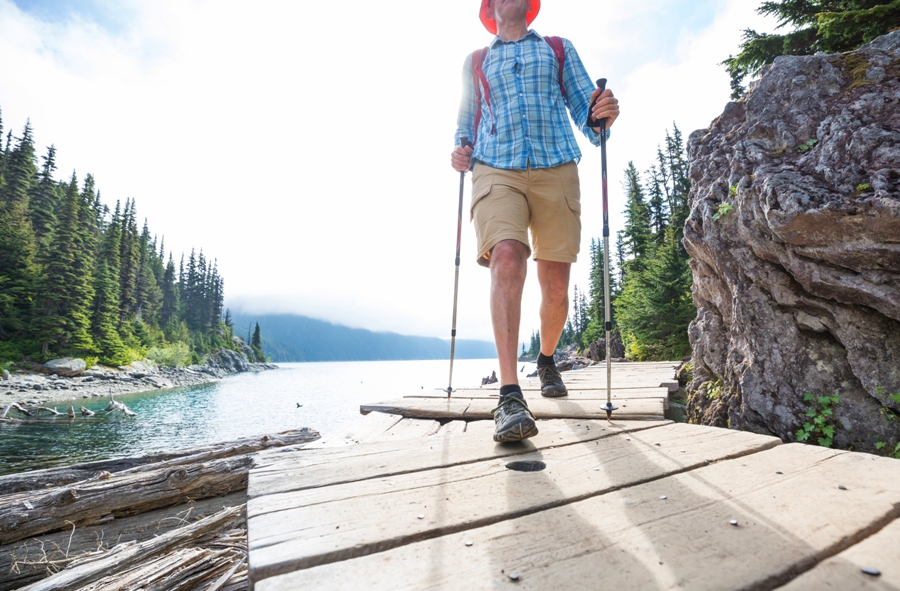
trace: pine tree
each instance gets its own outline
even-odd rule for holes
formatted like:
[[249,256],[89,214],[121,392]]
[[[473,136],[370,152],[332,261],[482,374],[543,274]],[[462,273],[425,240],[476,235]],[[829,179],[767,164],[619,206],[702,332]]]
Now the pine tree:
[[[603,244],[600,239],[591,239],[591,264],[589,292],[590,302],[587,314],[587,321],[582,338],[582,344],[586,349],[593,342],[605,336],[605,301],[604,268],[605,262]],[[610,294],[614,293],[616,289],[615,284],[615,275],[611,268],[610,273]],[[611,314],[615,307],[611,305]]]
[[138,276],[140,269],[140,239],[137,231],[135,205],[134,200],[126,200],[122,216],[119,261],[120,301],[120,313],[119,328],[121,334],[130,336],[132,332],[132,322],[137,312],[137,292]]
[[259,322],[257,322],[254,329],[251,341],[251,347],[256,357],[256,361],[261,362],[265,362],[266,358],[262,350],[262,345]]
[[730,74],[733,100],[740,99],[744,92],[742,81],[748,75],[755,75],[766,65],[772,63],[779,55],[811,55],[817,52],[834,53],[850,51],[900,26],[900,0],[778,0],[763,2],[756,12],[762,14],[778,18],[778,28],[790,27],[787,33],[781,34],[765,34],[747,28],[743,33],[741,50],[737,56],[731,56],[722,62]]
[[23,133],[16,146],[9,154],[8,159],[4,166],[4,173],[5,185],[3,189],[3,193],[0,197],[5,203],[14,204],[19,204],[27,210],[29,193],[34,179],[37,173],[35,162],[35,152],[30,121],[28,121],[23,129]]
[[81,196],[78,191],[77,178],[74,171],[64,199],[61,205],[59,223],[42,258],[42,275],[38,292],[39,314],[37,323],[42,355],[48,355],[51,348],[57,353],[89,353],[95,351],[90,333],[90,309],[93,298],[93,289],[91,276],[78,261],[83,253],[84,240],[80,234],[81,214]]
[[626,204],[623,240],[627,253],[631,259],[625,262],[625,277],[632,271],[637,272],[642,271],[645,265],[644,259],[652,249],[649,211],[644,200],[644,194],[637,171],[632,162],[629,162],[626,172]]
[[58,183],[52,178],[56,168],[55,160],[56,154],[55,146],[51,145],[43,159],[43,164],[38,181],[30,194],[30,213],[35,234],[38,241],[45,241],[56,223],[56,211],[61,199]]
[[119,263],[121,234],[120,203],[117,202],[112,218],[106,226],[98,252],[94,285],[95,289],[92,324],[92,332],[103,361],[117,366],[130,360],[126,358],[126,349],[118,330],[119,320],[121,316],[120,305]]

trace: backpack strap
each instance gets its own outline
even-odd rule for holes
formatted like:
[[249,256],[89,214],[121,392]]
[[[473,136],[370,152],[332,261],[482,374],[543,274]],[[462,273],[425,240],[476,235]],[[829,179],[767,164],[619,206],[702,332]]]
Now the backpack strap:
[[559,65],[558,80],[560,90],[562,95],[565,96],[565,89],[563,85],[563,70],[565,62],[565,48],[562,39],[556,36],[547,36],[543,39],[549,44],[555,55]]
[[485,48],[474,51],[471,56],[472,62],[473,85],[475,90],[476,107],[476,111],[472,141],[472,145],[475,145],[482,115],[481,101],[482,95],[490,111],[492,123],[491,134],[495,132],[493,124],[493,116],[489,90],[489,85],[483,70],[483,66],[489,51],[489,47],[483,47]]

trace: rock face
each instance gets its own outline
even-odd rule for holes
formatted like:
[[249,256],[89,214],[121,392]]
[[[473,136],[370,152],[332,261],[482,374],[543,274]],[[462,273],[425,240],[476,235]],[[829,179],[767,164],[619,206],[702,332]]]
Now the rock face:
[[[834,446],[874,451],[878,441],[894,445],[900,438],[900,395],[900,352],[900,32],[894,32],[848,54],[777,58],[742,102],[731,103],[709,129],[692,133],[688,143],[692,182],[691,213],[685,228],[685,245],[693,260],[694,298],[699,314],[690,327],[695,377],[689,387],[689,417],[698,422],[776,435],[792,442],[811,409],[835,429]],[[839,396],[829,417],[815,401],[803,400],[805,394]]]
[[62,358],[49,361],[43,364],[41,369],[42,373],[46,373],[70,377],[79,375],[86,370],[86,361],[76,358]]

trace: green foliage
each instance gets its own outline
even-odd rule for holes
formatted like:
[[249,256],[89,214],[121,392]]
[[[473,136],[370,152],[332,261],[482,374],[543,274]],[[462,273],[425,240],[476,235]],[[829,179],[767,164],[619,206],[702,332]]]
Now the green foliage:
[[784,34],[765,34],[747,28],[743,33],[741,50],[737,56],[731,56],[722,62],[731,77],[732,99],[739,99],[743,93],[742,81],[748,75],[756,75],[764,66],[773,62],[779,55],[811,55],[819,51],[834,53],[850,51],[900,26],[900,0],[779,0],[763,2],[757,10],[760,14],[774,16],[778,19],[778,28],[788,28]]
[[178,342],[168,345],[150,348],[147,352],[146,358],[160,366],[169,367],[182,367],[190,364],[192,360],[192,352],[186,343],[182,342]]
[[712,220],[717,221],[721,218],[729,213],[734,209],[732,205],[726,202],[724,202],[718,205],[715,215],[713,213]]
[[818,139],[811,139],[799,145],[796,152],[802,153],[806,152],[812,149],[818,143]]
[[713,400],[717,399],[723,391],[723,385],[721,379],[718,379],[714,382],[710,381],[706,382],[702,386],[705,390],[706,397]]
[[165,253],[145,223],[138,232],[136,203],[129,199],[112,212],[102,204],[91,174],[80,182],[74,173],[69,181],[54,180],[56,149],[49,147],[40,172],[36,168],[31,126],[27,123],[20,139],[9,136],[5,150],[0,144],[0,360],[17,360],[26,355],[37,361],[71,354],[113,365],[126,364],[142,358],[149,347],[163,348],[179,341],[198,359],[217,346],[231,346],[231,331],[223,324],[224,280],[218,275],[216,262],[192,255],[189,278],[183,269],[177,278],[171,252],[168,266],[164,266]]
[[812,403],[811,407],[805,414],[807,420],[795,434],[797,441],[809,441],[811,437],[815,437],[818,444],[824,447],[832,447],[835,428],[833,422],[833,406],[841,401],[839,396],[815,396],[810,393],[804,393],[803,401]]

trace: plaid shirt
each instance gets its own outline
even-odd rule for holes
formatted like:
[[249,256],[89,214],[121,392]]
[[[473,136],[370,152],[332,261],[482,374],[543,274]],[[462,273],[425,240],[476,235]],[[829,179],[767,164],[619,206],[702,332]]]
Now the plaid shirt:
[[[600,135],[584,125],[590,104],[590,95],[595,88],[572,44],[564,38],[565,58],[562,80],[566,93],[562,95],[559,85],[559,63],[550,45],[531,29],[526,36],[516,42],[507,42],[495,37],[482,67],[488,81],[491,104],[489,109],[482,95],[482,113],[473,158],[493,167],[507,169],[547,168],[581,159],[581,154],[565,112],[567,106],[575,124],[595,146],[600,144]],[[463,73],[463,92],[458,118],[456,146],[462,136],[473,138],[476,108],[470,55],[466,60]]]

